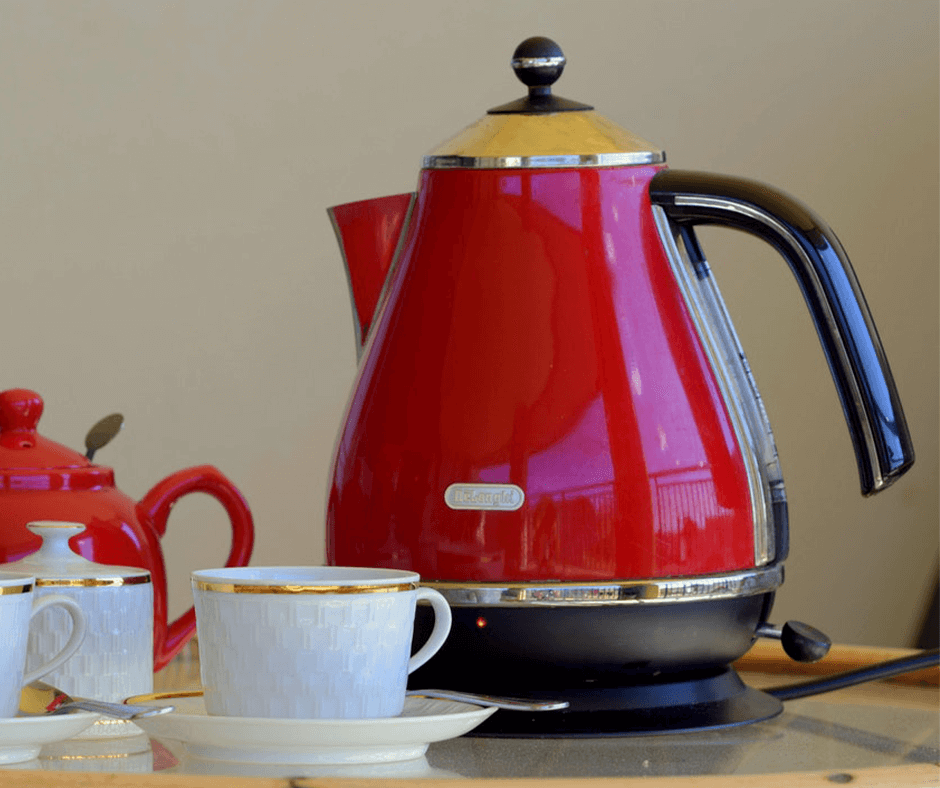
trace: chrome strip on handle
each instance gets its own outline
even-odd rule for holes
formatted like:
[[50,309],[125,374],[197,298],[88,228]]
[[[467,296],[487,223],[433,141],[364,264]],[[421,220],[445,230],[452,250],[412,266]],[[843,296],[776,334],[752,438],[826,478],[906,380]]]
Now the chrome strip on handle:
[[862,493],[867,496],[885,488],[907,471],[914,461],[913,447],[896,387],[878,333],[849,260],[834,233],[815,214],[798,201],[762,183],[734,177],[666,169],[654,176],[650,184],[650,200],[664,209],[673,223],[688,225],[715,224],[746,231],[767,241],[781,253],[797,280],[815,324],[838,391],[856,455]]

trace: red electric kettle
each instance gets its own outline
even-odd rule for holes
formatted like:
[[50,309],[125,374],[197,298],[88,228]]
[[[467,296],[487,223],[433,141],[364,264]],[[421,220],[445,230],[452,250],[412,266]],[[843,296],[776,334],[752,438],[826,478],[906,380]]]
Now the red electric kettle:
[[203,492],[219,500],[231,521],[233,539],[226,566],[246,566],[253,548],[253,520],[247,504],[235,486],[211,465],[182,469],[159,482],[137,504],[115,487],[113,469],[91,463],[83,455],[37,434],[36,429],[44,407],[39,394],[23,388],[0,392],[0,564],[18,560],[38,550],[43,540],[26,529],[26,523],[38,520],[60,520],[84,523],[87,529],[69,541],[71,546],[86,559],[105,564],[145,568],[150,572],[154,588],[154,671],[164,667],[192,636],[195,630],[195,614],[192,607],[169,625],[167,619],[167,584],[164,560],[160,544],[172,506],[185,494]]
[[856,452],[863,495],[882,490],[910,467],[914,455],[897,392],[878,336],[851,266],[834,234],[808,208],[772,187],[738,178],[667,169],[662,151],[579,103],[551,94],[565,61],[555,42],[539,37],[520,44],[511,63],[530,94],[492,111],[426,156],[416,192],[331,208],[349,274],[361,355],[359,371],[335,452],[327,510],[327,557],[331,563],[409,568],[450,599],[455,621],[448,645],[427,665],[418,684],[531,694],[644,684],[694,672],[717,676],[762,634],[781,638],[797,658],[819,658],[825,637],[794,624],[782,631],[766,622],[788,550],[786,498],[771,429],[745,358],[695,234],[695,225],[718,224],[758,235],[779,250],[799,282],[829,362]]

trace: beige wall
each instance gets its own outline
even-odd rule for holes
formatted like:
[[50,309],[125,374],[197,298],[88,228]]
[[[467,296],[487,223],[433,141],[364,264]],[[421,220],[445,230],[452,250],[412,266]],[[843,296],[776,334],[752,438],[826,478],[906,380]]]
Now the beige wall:
[[[792,552],[774,618],[803,618],[846,642],[904,644],[914,632],[923,591],[938,554],[938,33],[936,2],[855,0],[627,1],[377,2],[82,0],[0,2],[0,210],[4,343],[1,387],[34,387],[47,398],[42,432],[79,449],[87,428],[102,415],[120,409],[128,420],[124,431],[97,459],[116,468],[119,486],[137,498],[163,475],[184,466],[213,462],[236,482],[250,501],[257,521],[256,563],[321,562],[324,500],[331,449],[356,364],[344,272],[324,210],[330,204],[413,189],[421,154],[520,90],[507,65],[514,46],[527,35],[546,34],[559,40],[570,61],[557,93],[593,103],[604,114],[667,149],[672,166],[756,176],[799,196],[830,221],[852,257],[890,357],[917,445],[918,462],[908,477],[874,500],[860,498],[852,451],[833,386],[801,298],[782,260],[754,239],[711,230],[704,238],[773,420],[791,502]],[[197,498],[177,506],[166,541],[174,612],[188,605],[188,571],[222,561],[225,536],[218,507]]]

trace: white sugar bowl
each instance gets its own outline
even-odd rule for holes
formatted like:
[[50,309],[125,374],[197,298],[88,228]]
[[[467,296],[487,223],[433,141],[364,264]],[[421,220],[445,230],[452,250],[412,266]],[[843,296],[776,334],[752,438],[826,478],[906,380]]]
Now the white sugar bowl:
[[[74,656],[43,679],[71,695],[118,702],[132,695],[151,693],[153,688],[153,588],[150,573],[143,569],[99,564],[88,560],[71,549],[68,539],[86,530],[82,523],[54,521],[29,522],[26,527],[44,540],[38,551],[19,561],[3,565],[4,570],[28,572],[36,577],[36,594],[67,594],[79,603],[87,619],[87,635]],[[42,611],[34,620],[29,633],[27,669],[44,661],[44,656],[59,651],[71,631],[67,615],[55,608]],[[131,722],[102,718],[78,737],[86,738],[142,735],[142,730]]]

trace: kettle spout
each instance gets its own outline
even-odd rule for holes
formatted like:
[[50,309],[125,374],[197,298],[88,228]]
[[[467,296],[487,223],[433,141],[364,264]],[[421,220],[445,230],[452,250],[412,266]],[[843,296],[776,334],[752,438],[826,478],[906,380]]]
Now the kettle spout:
[[357,350],[357,356],[361,356],[364,345],[384,294],[384,287],[394,263],[417,194],[406,193],[336,206],[327,209],[343,254],[353,305]]

